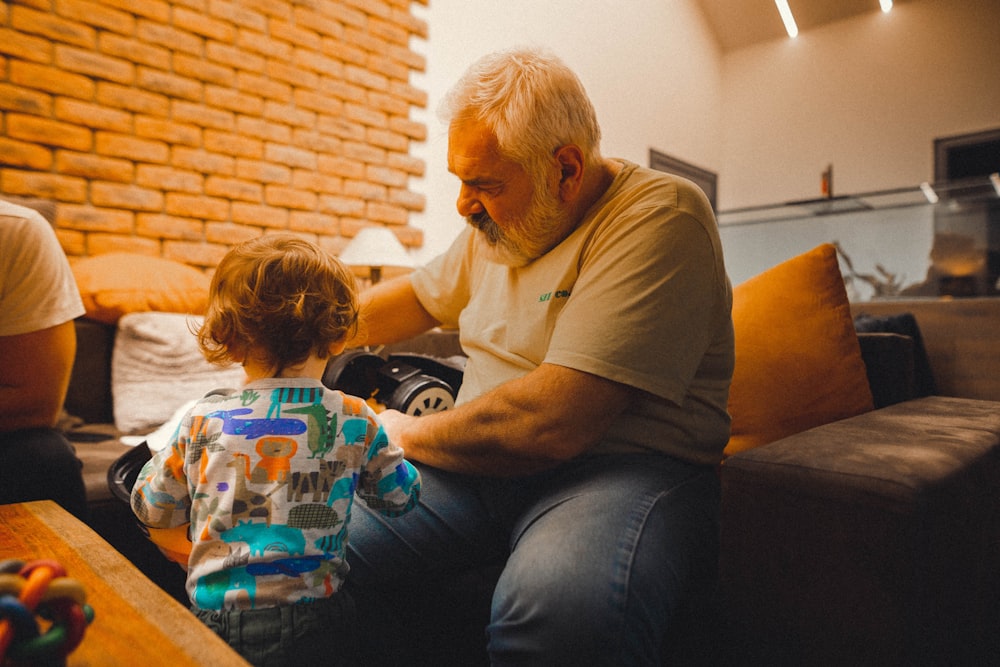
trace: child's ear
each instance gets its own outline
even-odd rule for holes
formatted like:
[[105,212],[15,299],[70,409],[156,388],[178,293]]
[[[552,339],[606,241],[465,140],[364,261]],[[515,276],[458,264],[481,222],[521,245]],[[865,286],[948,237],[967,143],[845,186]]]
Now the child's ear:
[[346,338],[331,344],[329,348],[329,352],[330,356],[335,356],[341,354],[345,350],[346,346]]

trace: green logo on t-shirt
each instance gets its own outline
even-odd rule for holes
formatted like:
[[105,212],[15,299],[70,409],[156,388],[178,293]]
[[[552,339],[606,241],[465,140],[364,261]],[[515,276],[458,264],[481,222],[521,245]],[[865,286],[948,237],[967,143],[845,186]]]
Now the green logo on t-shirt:
[[555,299],[566,298],[570,296],[571,292],[570,290],[558,290],[554,292],[548,292],[540,295],[538,301],[543,302],[550,301],[554,297]]

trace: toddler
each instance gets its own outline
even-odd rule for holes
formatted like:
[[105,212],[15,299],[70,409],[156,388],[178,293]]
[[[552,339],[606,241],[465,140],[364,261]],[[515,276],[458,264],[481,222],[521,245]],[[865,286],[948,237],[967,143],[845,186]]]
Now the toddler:
[[289,234],[272,234],[238,245],[223,258],[211,282],[208,310],[196,337],[206,358],[213,363],[241,363],[248,378],[242,389],[213,392],[193,405],[168,443],[143,468],[131,494],[132,509],[142,523],[156,529],[188,524],[192,547],[188,562],[186,586],[195,614],[254,665],[355,664],[354,604],[341,588],[348,567],[344,557],[354,496],[388,517],[402,515],[416,504],[420,490],[420,474],[387,438],[373,410],[362,399],[325,388],[320,379],[331,356],[341,353],[357,326],[358,300],[354,276],[336,259],[313,244]]

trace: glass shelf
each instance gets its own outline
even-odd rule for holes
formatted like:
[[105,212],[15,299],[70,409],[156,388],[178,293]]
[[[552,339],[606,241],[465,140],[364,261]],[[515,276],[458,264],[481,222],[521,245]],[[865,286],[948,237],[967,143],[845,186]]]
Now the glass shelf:
[[720,226],[775,222],[781,220],[795,220],[862,211],[954,203],[968,203],[1000,199],[1000,173],[991,176],[932,184],[927,183],[916,186],[826,198],[803,200],[774,204],[739,208],[719,211],[717,217]]

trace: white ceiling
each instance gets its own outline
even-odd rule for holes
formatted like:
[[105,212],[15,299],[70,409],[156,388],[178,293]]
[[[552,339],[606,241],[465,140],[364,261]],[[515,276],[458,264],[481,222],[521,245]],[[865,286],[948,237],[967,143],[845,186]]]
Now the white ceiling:
[[[739,48],[787,36],[774,0],[697,0],[723,51]],[[878,0],[789,0],[789,4],[801,34],[811,29],[868,12],[881,11]]]

